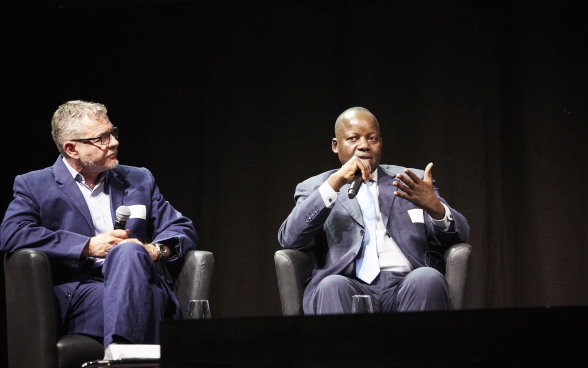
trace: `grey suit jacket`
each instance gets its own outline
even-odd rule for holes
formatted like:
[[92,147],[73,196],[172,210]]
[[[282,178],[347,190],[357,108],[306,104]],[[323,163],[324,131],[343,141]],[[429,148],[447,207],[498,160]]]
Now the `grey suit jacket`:
[[[313,249],[317,261],[311,278],[305,290],[303,305],[305,312],[312,309],[308,303],[319,282],[328,275],[343,274],[355,260],[360,252],[364,230],[363,220],[357,199],[350,200],[347,195],[348,184],[341,188],[336,203],[330,208],[326,207],[318,189],[336,170],[331,170],[308,179],[297,185],[295,193],[295,207],[280,227],[278,238],[282,248],[305,250]],[[464,216],[450,207],[440,196],[435,186],[435,192],[441,201],[449,207],[454,221],[450,229],[445,231],[433,225],[428,215],[424,214],[424,222],[413,222],[408,210],[420,211],[416,206],[404,199],[394,196],[395,187],[391,184],[398,180],[395,175],[403,172],[404,167],[389,165],[379,165],[378,172],[379,201],[382,218],[387,230],[387,235],[394,239],[414,269],[421,267],[432,267],[444,274],[445,268],[443,257],[444,251],[453,244],[467,241],[469,234],[469,226]],[[422,178],[424,174],[422,170],[411,169],[414,173]]]

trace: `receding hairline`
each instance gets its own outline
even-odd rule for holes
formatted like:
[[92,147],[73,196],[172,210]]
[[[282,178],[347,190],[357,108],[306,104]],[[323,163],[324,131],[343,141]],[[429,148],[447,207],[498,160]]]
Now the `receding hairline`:
[[337,138],[338,130],[339,127],[344,118],[344,114],[345,115],[350,112],[359,112],[366,113],[370,115],[377,125],[379,130],[379,123],[377,119],[373,113],[364,107],[357,106],[355,107],[349,108],[342,112],[338,117],[335,123],[334,129],[335,135],[336,139]]

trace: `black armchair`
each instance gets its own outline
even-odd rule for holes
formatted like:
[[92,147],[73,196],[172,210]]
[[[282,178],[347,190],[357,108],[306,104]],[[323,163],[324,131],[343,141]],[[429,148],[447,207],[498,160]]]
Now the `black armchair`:
[[[304,252],[290,249],[276,251],[274,258],[277,276],[282,309],[284,315],[303,315],[302,300],[305,287],[304,282],[311,277],[315,261],[313,251]],[[449,288],[449,308],[456,310],[461,309],[463,305],[464,294],[468,265],[470,261],[471,249],[471,245],[466,243],[460,243],[452,246],[445,253],[446,271],[445,275]]]
[[[34,250],[22,250],[11,254],[6,254],[4,260],[6,291],[8,352],[8,359],[10,368],[71,368],[79,368],[84,362],[103,359],[104,351],[102,344],[87,336],[74,334],[59,336],[54,305],[53,285],[50,266],[47,256],[42,252]],[[175,281],[174,288],[181,306],[181,316],[187,316],[188,301],[192,299],[208,299],[211,284],[214,261],[212,253],[204,251],[188,251],[179,267],[166,267]]]

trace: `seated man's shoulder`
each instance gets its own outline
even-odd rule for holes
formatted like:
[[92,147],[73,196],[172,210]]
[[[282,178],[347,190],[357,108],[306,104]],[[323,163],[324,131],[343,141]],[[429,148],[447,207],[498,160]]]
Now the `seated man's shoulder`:
[[140,168],[132,166],[118,164],[112,171],[119,175],[123,175],[124,176],[129,174],[130,173],[141,172]]
[[46,167],[46,168],[30,171],[16,176],[26,179],[24,180],[31,185],[37,182],[42,182],[48,179],[54,180],[55,176],[54,172],[52,167]]
[[154,177],[149,170],[143,167],[139,167],[124,165],[119,165],[112,170],[118,178],[130,181],[143,180],[147,177]]
[[[386,173],[389,175],[394,177],[395,175],[400,174],[406,175],[404,172],[405,167],[401,166],[393,165],[382,165],[382,163],[379,167]],[[424,176],[424,170],[422,170],[414,168],[409,168],[411,171],[421,178],[425,177]]]
[[333,169],[314,176],[307,179],[300,183],[302,185],[311,186],[316,184],[320,185],[327,180],[330,176],[338,170],[334,169]]

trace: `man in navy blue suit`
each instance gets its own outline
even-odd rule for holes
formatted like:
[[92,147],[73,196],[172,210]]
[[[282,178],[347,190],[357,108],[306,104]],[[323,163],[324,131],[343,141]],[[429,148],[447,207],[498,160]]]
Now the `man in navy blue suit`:
[[[332,151],[338,155],[342,167],[317,175],[297,185],[295,193],[295,207],[280,228],[278,236],[281,246],[285,248],[303,250],[313,249],[317,260],[312,278],[308,280],[303,299],[304,314],[334,314],[351,312],[352,294],[370,295],[375,312],[442,310],[447,308],[448,294],[443,256],[446,249],[454,244],[468,241],[469,226],[465,218],[442,199],[432,177],[432,162],[424,171],[380,164],[382,140],[378,121],[370,111],[360,106],[343,111],[335,123],[335,136],[332,140]],[[357,175],[363,184],[354,198],[348,197],[348,190]]]
[[[86,334],[103,342],[105,347],[112,343],[127,343],[150,344],[158,342],[158,322],[164,318],[179,318],[180,309],[170,281],[158,273],[155,262],[173,262],[179,259],[189,250],[196,249],[198,237],[191,221],[173,208],[161,195],[152,175],[147,169],[117,164],[118,130],[109,120],[106,107],[101,104],[82,101],[69,101],[58,108],[52,117],[52,137],[61,154],[53,166],[17,176],[14,183],[14,198],[7,210],[0,229],[0,250],[7,252],[14,252],[24,248],[42,250],[48,257],[51,264],[58,316],[63,334]],[[124,229],[114,229],[115,213],[119,206],[126,206],[131,212]]]

